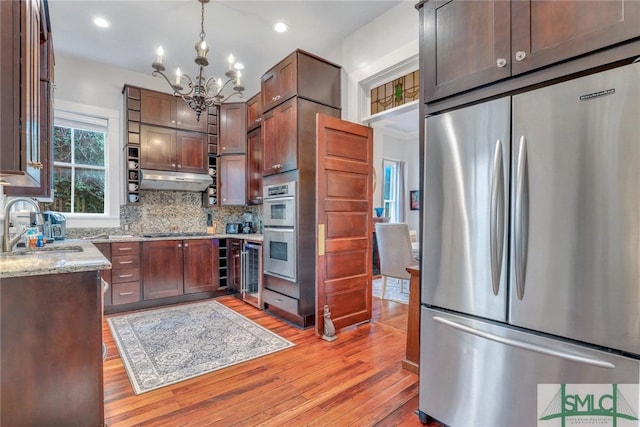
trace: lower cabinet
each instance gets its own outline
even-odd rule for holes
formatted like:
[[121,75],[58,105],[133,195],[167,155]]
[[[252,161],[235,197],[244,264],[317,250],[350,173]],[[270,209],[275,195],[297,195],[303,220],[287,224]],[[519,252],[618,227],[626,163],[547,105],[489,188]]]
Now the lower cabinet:
[[[121,242],[111,244],[111,253],[110,260],[112,264],[110,288],[106,293],[110,293],[110,300],[112,305],[128,304],[137,302],[141,300],[140,279],[140,242]],[[105,306],[108,299],[105,293]]]
[[217,247],[214,239],[195,239],[191,240],[167,240],[142,242],[142,277],[143,299],[146,300],[176,296],[194,292],[213,291],[217,289],[216,277],[217,273]]
[[242,246],[243,240],[239,239],[227,239],[227,245],[229,257],[228,280],[229,292],[234,293],[240,292],[241,288],[241,264]]
[[103,364],[102,351],[102,320],[101,305],[103,292],[99,271],[90,271],[58,274],[3,278],[0,284],[0,340],[2,344],[0,362],[0,425],[9,427],[34,426],[104,426]]

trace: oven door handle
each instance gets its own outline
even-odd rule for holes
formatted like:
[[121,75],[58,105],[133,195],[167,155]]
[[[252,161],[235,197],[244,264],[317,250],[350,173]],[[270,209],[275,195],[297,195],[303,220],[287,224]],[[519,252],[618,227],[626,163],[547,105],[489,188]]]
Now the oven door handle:
[[263,225],[263,227],[264,231],[283,232],[293,233],[295,228],[296,227],[286,226],[278,227]]

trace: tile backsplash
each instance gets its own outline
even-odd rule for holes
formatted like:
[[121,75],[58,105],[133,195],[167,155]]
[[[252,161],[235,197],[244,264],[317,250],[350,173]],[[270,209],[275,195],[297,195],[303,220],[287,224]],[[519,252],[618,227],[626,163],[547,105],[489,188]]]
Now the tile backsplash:
[[178,191],[148,191],[142,190],[140,194],[141,204],[121,205],[120,210],[120,228],[67,228],[67,233],[70,238],[76,238],[95,235],[104,233],[112,235],[132,234],[137,235],[148,233],[176,231],[193,232],[204,232],[207,228],[207,214],[211,213],[217,233],[224,233],[226,223],[233,222],[242,222],[244,212],[251,212],[254,217],[255,228],[262,219],[262,206],[236,206],[209,208],[202,207],[202,193]]

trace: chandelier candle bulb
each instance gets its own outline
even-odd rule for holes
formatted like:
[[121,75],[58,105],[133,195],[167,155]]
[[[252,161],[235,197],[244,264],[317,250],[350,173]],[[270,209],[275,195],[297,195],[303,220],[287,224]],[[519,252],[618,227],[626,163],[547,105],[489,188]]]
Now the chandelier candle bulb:
[[161,64],[163,63],[163,56],[164,54],[162,46],[159,46],[157,49],[156,53],[157,55],[156,63]]
[[177,68],[176,71],[176,77],[175,84],[178,86],[180,86],[182,74],[180,68]]
[[235,59],[233,55],[231,53],[228,58],[229,68],[229,70],[233,71],[233,66]]

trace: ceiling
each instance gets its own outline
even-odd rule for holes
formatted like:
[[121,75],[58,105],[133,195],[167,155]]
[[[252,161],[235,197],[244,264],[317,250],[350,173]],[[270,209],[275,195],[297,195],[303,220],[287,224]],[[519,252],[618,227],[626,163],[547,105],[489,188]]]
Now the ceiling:
[[[287,55],[298,48],[321,55],[334,49],[346,37],[403,1],[411,8],[415,2],[406,0],[301,0],[277,1],[212,0],[205,4],[205,32],[210,51],[208,56],[210,64],[206,69],[207,77],[211,75],[220,76],[226,71],[226,59],[231,52],[245,67],[242,73],[246,99],[260,91],[260,76]],[[151,74],[157,47],[161,45],[165,51],[164,61],[168,76],[172,78],[177,67],[193,78],[196,70],[194,45],[199,38],[201,5],[198,0],[48,0],[55,54],[69,56],[145,74]],[[417,119],[399,117],[389,121],[388,125],[403,133],[417,130]],[[91,22],[98,16],[105,18],[111,23],[109,28],[99,28]],[[279,20],[290,26],[288,32],[281,34],[274,31],[273,26]]]

